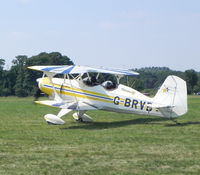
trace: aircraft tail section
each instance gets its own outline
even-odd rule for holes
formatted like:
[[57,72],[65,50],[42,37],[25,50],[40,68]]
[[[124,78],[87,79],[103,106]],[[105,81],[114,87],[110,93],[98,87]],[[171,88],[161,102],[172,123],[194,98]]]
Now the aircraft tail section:
[[170,75],[172,76],[168,76],[162,85],[153,99],[153,106],[154,106],[162,113],[163,117],[172,118],[174,118],[183,115],[187,112],[188,109],[187,104],[187,89],[186,82],[182,79],[176,76]]

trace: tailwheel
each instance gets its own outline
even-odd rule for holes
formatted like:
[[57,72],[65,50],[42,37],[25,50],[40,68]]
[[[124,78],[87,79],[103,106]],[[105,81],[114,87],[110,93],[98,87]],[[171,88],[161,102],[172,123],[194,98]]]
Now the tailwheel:
[[82,112],[76,112],[73,114],[73,118],[78,122],[82,122],[85,123],[89,122],[93,122],[93,120],[89,115],[85,114]]

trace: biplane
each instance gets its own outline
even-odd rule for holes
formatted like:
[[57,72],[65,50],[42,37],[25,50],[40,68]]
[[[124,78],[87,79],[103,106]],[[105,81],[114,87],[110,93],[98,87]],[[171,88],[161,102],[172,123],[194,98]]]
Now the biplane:
[[[66,122],[60,118],[74,110],[73,117],[76,121],[85,122],[91,122],[94,120],[85,112],[92,110],[101,110],[124,113],[138,114],[162,117],[173,119],[185,114],[187,111],[187,91],[186,82],[177,76],[172,75],[168,76],[154,97],[147,96],[132,88],[122,84],[120,84],[120,79],[124,76],[135,76],[139,73],[129,70],[101,68],[96,68],[85,66],[69,65],[60,65],[56,66],[32,66],[27,68],[43,72],[43,76],[37,79],[39,89],[50,97],[50,100],[34,101],[37,103],[53,107],[60,108],[60,112],[56,115],[52,114],[46,114],[44,117],[49,124],[63,124]],[[109,79],[108,75],[111,75],[115,78]]]

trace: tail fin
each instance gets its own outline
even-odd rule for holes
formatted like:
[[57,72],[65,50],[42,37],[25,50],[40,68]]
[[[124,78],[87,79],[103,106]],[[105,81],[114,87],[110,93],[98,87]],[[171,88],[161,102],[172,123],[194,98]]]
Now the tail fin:
[[155,106],[159,109],[163,116],[163,117],[172,118],[177,117],[183,115],[187,112],[187,89],[186,82],[182,79],[176,76],[171,76],[168,76],[158,91],[153,100],[153,106]]

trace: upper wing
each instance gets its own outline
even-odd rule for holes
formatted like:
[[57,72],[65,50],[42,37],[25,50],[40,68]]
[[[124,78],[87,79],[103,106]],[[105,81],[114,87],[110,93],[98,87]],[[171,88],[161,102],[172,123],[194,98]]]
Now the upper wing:
[[85,66],[79,66],[73,65],[69,66],[65,65],[66,66],[61,66],[57,65],[59,66],[32,66],[27,68],[31,69],[36,70],[44,72],[48,72],[56,74],[81,74],[89,72],[106,73],[114,74],[119,75],[138,75],[139,73],[133,71],[121,69],[103,68],[96,68]]

